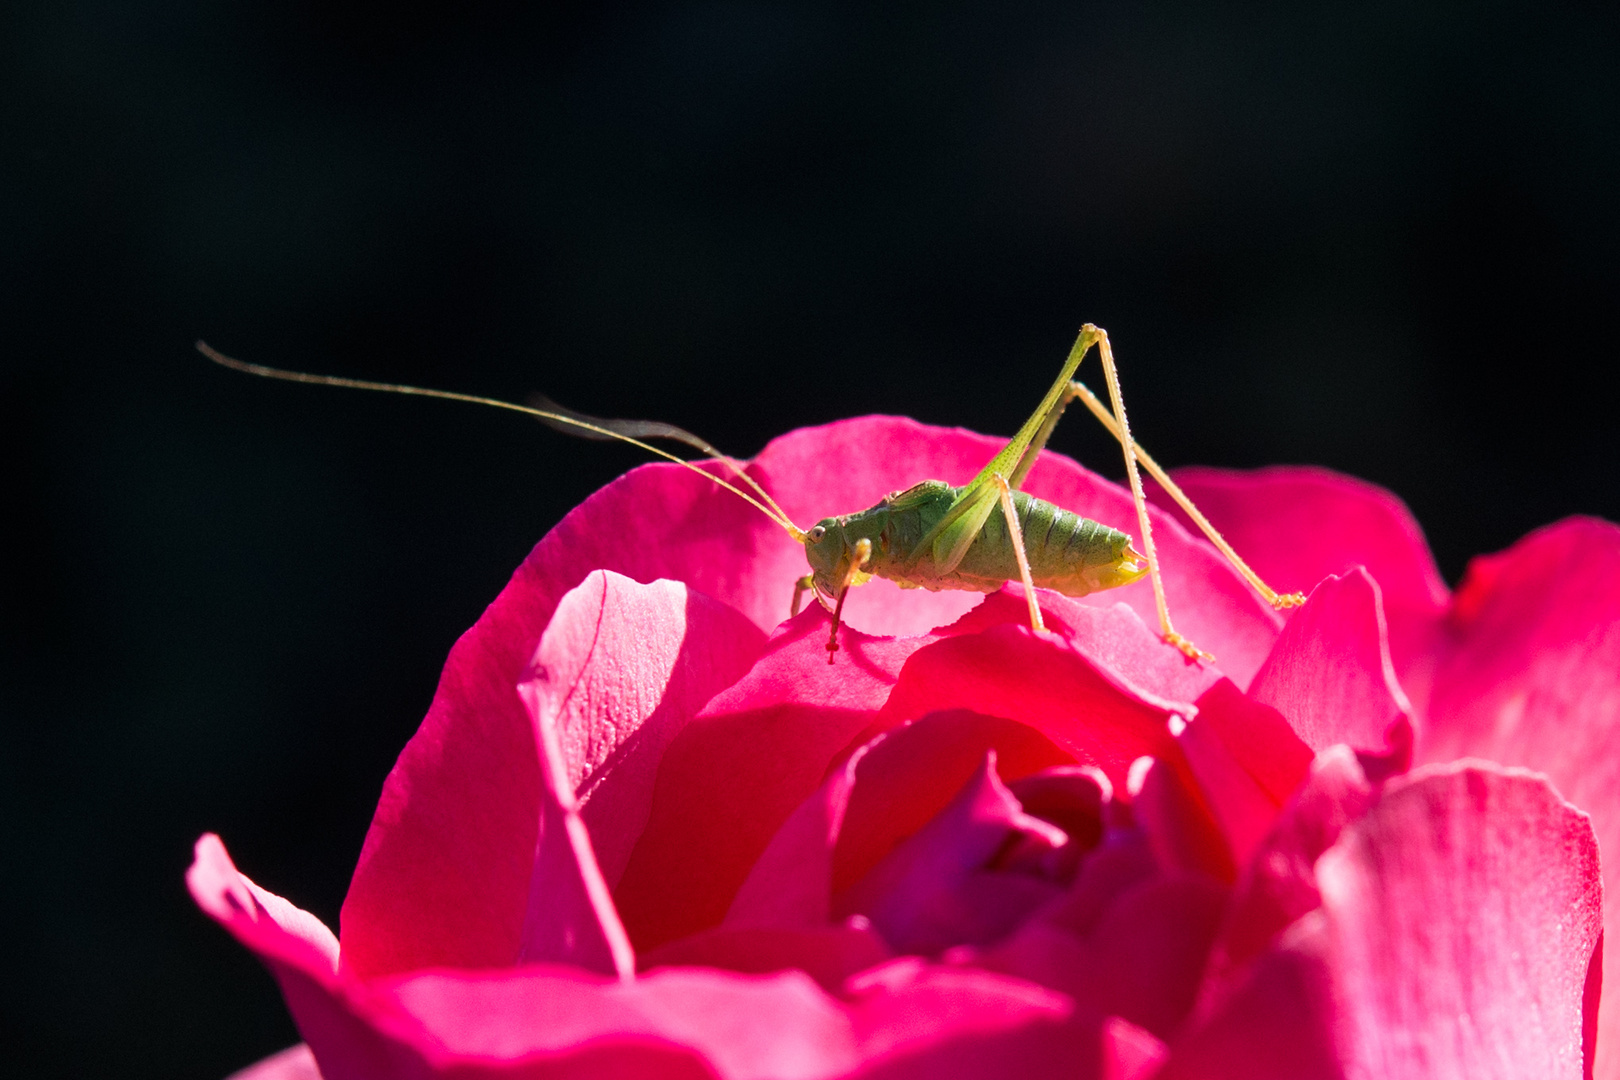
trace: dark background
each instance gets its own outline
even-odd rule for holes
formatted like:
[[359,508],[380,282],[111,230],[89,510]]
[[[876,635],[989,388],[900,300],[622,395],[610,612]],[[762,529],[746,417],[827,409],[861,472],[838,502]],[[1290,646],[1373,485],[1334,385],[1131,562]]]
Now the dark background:
[[[1415,508],[1448,576],[1535,526],[1576,511],[1620,518],[1611,325],[1620,273],[1620,29],[1613,4],[1396,3],[1380,6],[654,4],[114,2],[7,5],[0,40],[0,460],[5,483],[0,752],[1,1058],[9,1075],[215,1078],[297,1038],[270,979],[185,897],[181,876],[198,833],[219,830],[244,870],[333,924],[382,779],[429,702],[444,653],[561,513],[638,458],[471,407],[266,383],[212,368],[190,350],[197,336],[253,361],[519,398],[535,388],[588,412],[672,420],[741,455],[791,427],[876,410],[1006,434],[1032,409],[1083,320],[1112,331],[1137,434],[1166,463],[1319,462],[1388,484]],[[1054,442],[1113,475],[1119,455],[1077,417]]]

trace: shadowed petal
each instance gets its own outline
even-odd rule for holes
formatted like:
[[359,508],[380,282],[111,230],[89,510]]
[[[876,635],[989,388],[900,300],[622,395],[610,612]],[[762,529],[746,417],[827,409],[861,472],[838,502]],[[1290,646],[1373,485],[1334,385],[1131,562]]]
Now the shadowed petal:
[[1014,721],[958,710],[936,713],[882,735],[856,749],[787,819],[751,870],[726,917],[727,926],[817,926],[829,920],[832,895],[850,887],[907,837],[920,831],[946,807],[981,766],[987,752],[994,752],[1010,777],[1024,777],[1072,760],[1032,727]]
[[583,1080],[587,1077],[753,1080],[831,1080],[853,1074],[904,1077],[1023,1077],[1049,1074],[1054,1067],[1081,1078],[1103,1076],[1103,1067],[1152,1060],[1154,1045],[1105,1025],[1101,1017],[1077,1010],[1065,996],[1008,976],[924,966],[880,967],[846,984],[847,1003],[830,997],[802,972],[754,977],[707,969],[661,969],[629,983],[598,978],[577,970],[545,964],[498,972],[441,970],[364,982],[335,970],[324,952],[259,905],[215,837],[204,837],[188,879],[199,905],[264,960],[276,976],[324,1076],[357,1080],[442,1077],[460,1080]]
[[637,949],[650,949],[719,923],[748,873],[782,823],[820,784],[830,762],[874,719],[907,656],[931,639],[876,640],[845,629],[837,664],[826,663],[826,619],[817,608],[784,625],[754,668],[735,685],[720,694],[672,741],[665,754],[655,783],[651,816],[614,895]]
[[996,774],[994,750],[989,750],[977,772],[946,807],[918,831],[905,839],[838,899],[839,911],[863,914],[897,951],[932,954],[956,944],[982,944],[1009,933],[1031,910],[1062,893],[1058,885],[1028,874],[994,872],[991,859],[1023,834],[1052,851],[1068,843],[1068,837],[1056,826],[1026,814]]
[[323,1080],[312,1053],[307,1045],[301,1043],[262,1060],[247,1068],[231,1074],[226,1080]]

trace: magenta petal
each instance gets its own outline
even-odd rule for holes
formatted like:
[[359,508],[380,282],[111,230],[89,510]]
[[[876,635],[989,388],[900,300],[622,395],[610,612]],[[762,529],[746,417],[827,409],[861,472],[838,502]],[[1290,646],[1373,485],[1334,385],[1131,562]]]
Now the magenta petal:
[[832,893],[841,892],[870,871],[897,844],[918,831],[947,806],[993,750],[1010,776],[1023,777],[1071,759],[1034,729],[1020,723],[958,710],[932,714],[917,722],[883,734],[856,749],[786,820],[750,871],[726,915],[726,926],[816,926],[828,921]]
[[1179,748],[1174,759],[1141,758],[1133,766],[1133,777],[1139,781],[1126,788],[1132,796],[1131,811],[1161,869],[1168,874],[1202,874],[1229,883],[1237,876],[1232,847]]
[[445,1077],[460,1080],[583,1080],[587,1077],[714,1078],[721,1080],[833,1080],[853,1074],[901,1077],[1022,1077],[1062,1070],[1079,1077],[1099,1076],[1104,1059],[1140,1060],[1144,1050],[1050,990],[1005,976],[922,967],[876,969],[846,984],[849,1004],[830,997],[802,972],[752,977],[705,969],[661,969],[627,984],[549,965],[502,971],[433,971],[366,982],[337,971],[290,904],[279,917],[259,902],[253,888],[234,870],[216,837],[204,837],[187,879],[198,902],[272,969],[325,1077],[351,1080]]
[[991,872],[992,858],[1023,833],[1052,851],[1068,843],[1068,837],[1056,826],[1026,814],[995,773],[995,750],[988,751],[978,772],[943,811],[892,850],[883,860],[839,898],[839,911],[863,914],[896,951],[931,954],[958,943],[982,944],[1010,932],[1031,910],[1062,892],[1056,885],[1027,874]]
[[858,765],[855,784],[833,854],[832,888],[836,897],[865,876],[904,839],[919,832],[951,803],[981,768],[988,752],[995,752],[999,771],[1013,781],[1056,765],[1072,765],[1072,759],[1036,728],[1016,721],[959,710],[933,713],[895,730],[869,745]]
[[650,814],[654,778],[666,746],[709,699],[743,675],[763,651],[766,636],[734,610],[677,582],[659,581],[643,586],[611,571],[597,571],[562,599],[534,657],[528,692],[553,715],[570,785],[578,797],[605,879],[615,885]]
[[1196,718],[1208,732],[1215,736],[1240,767],[1256,782],[1274,804],[1279,806],[1290,798],[1308,773],[1313,756],[1311,749],[1301,741],[1281,714],[1243,694],[1228,680],[1222,679],[1209,688],[1196,702]]
[[1226,913],[1220,936],[1210,958],[1201,1011],[1209,1012],[1230,990],[1239,969],[1265,950],[1290,923],[1321,905],[1314,869],[1317,858],[1336,842],[1347,823],[1363,815],[1376,797],[1351,749],[1342,746],[1323,752],[1313,764],[1307,781],[1280,813],[1271,830],[1242,871]]
[[[608,875],[621,869],[650,812],[654,776],[666,745],[708,698],[742,674],[763,644],[763,635],[735,611],[671,581],[642,586],[612,572],[597,571],[563,598],[541,640],[529,678],[519,689],[536,726],[544,783],[540,831],[519,960],[573,963],[599,972],[626,975],[633,969],[628,943],[608,895]],[[602,843],[617,865],[606,871],[599,870],[596,853]]]
[[727,913],[726,927],[818,927],[830,919],[833,855],[856,780],[857,769],[872,744],[862,746],[830,773],[820,788],[797,807],[773,837],[739,889]]
[[[586,982],[543,968],[475,979],[459,973],[428,974],[399,980],[391,992],[393,1008],[422,1025],[417,1041],[430,1047],[438,1075],[549,1077],[702,1075],[665,1072],[677,1060],[663,1055],[631,1071],[626,1052],[688,1052],[722,1080],[823,1080],[851,1076],[975,1078],[1050,1075],[1054,1066],[1071,1076],[1096,1076],[1101,1062],[1101,1025],[1056,993],[1005,976],[931,968],[892,968],[851,979],[848,1005],[829,997],[801,973],[746,977],[705,969],[659,969],[629,985]],[[607,1059],[599,1071],[587,1071],[593,1050]]]
[[1465,767],[1415,774],[1409,783],[1394,783],[1365,817],[1353,823],[1316,864],[1318,884],[1335,933],[1339,985],[1349,1008],[1351,1057],[1373,1075],[1410,1076],[1421,1066],[1427,1075],[1579,1077],[1583,1068],[1582,1009],[1587,969],[1601,930],[1601,896],[1596,839],[1587,817],[1567,805],[1540,777]]
[[1162,1038],[1172,1036],[1193,1006],[1209,948],[1215,936],[1227,889],[1202,877],[1175,877],[1146,880],[1119,893],[1086,934],[1074,934],[1043,918],[1035,918],[1004,943],[986,949],[953,953],[951,957],[1032,980],[1066,993],[1082,1005],[1121,1016]]
[[[1194,467],[1173,470],[1174,479],[1256,572],[1276,590],[1309,592],[1323,578],[1362,564],[1381,586],[1398,672],[1422,653],[1449,597],[1417,522],[1401,500],[1387,490],[1355,478],[1314,467],[1278,466],[1249,471]],[[1163,505],[1170,501],[1154,484],[1151,497]]]
[[247,1068],[231,1074],[226,1080],[322,1080],[321,1074],[308,1044],[298,1044],[262,1060]]
[[1158,1050],[1149,1036],[1076,1008],[1067,997],[1027,982],[980,970],[932,966],[915,959],[902,959],[850,979],[845,988],[865,1061],[858,1075],[864,1080],[1026,1080],[1032,1077],[1103,1078],[1141,1077]]
[[186,874],[189,891],[200,907],[217,921],[252,939],[250,947],[258,943],[273,946],[278,957],[325,974],[333,974],[338,970],[339,950],[337,939],[315,916],[263,889],[237,871],[218,836],[206,833],[194,845],[194,862]]
[[881,724],[892,727],[940,709],[969,709],[985,715],[1016,718],[1036,728],[1081,763],[1099,766],[1117,790],[1124,790],[1129,763],[1141,755],[1161,756],[1174,750],[1168,730],[1169,706],[1146,694],[1125,689],[1074,648],[1050,635],[1037,636],[1023,626],[1000,624],[978,633],[952,635],[918,650],[906,664],[882,711]]
[[[1605,854],[1605,885],[1611,896],[1620,896],[1620,836],[1620,584],[1620,528],[1606,522],[1575,518],[1541,529],[1501,554],[1475,559],[1459,589],[1435,676],[1419,758],[1433,762],[1472,754],[1545,772],[1564,796],[1591,815]],[[1620,1077],[1620,920],[1611,914],[1605,948],[1609,987],[1601,1012],[1597,1076]]]
[[1236,863],[1243,864],[1259,844],[1277,816],[1278,805],[1230,752],[1212,724],[1199,717],[1186,726],[1178,738],[1179,746]]
[[385,1077],[388,1064],[386,1041],[346,999],[345,989],[357,985],[351,974],[338,972],[335,941],[315,917],[255,886],[236,870],[218,837],[208,833],[197,841],[194,862],[187,873],[187,884],[195,902],[265,963],[279,984],[289,1009],[327,1077]]
[[[1601,894],[1595,837],[1587,817],[1561,800],[1543,778],[1521,771],[1468,764],[1422,770],[1391,782],[1363,817],[1350,823],[1314,866],[1322,907],[1296,922],[1255,966],[1250,982],[1174,1056],[1193,1075],[1229,1075],[1208,1065],[1212,1045],[1248,1075],[1297,1075],[1259,1071],[1279,1034],[1272,1010],[1294,1011],[1289,1027],[1319,1048],[1326,1039],[1342,1075],[1414,1078],[1439,1076],[1580,1078],[1583,1074],[1588,972],[1601,936]],[[1292,1007],[1264,988],[1280,979],[1296,988]]]
[[[436,965],[502,966],[519,956],[537,849],[542,787],[533,718],[517,692],[541,634],[529,639],[533,612],[543,607],[544,591],[524,568],[492,607],[453,650],[432,709],[389,777],[344,908],[345,962],[364,975]],[[601,783],[602,813],[594,813],[611,857],[623,860],[645,815],[656,755],[666,737],[708,696],[741,673],[763,642],[759,631],[726,607],[670,582],[645,586],[601,573],[565,597],[539,648],[546,676],[539,682],[565,727],[568,778],[585,782],[592,797]],[[597,646],[644,632],[635,649],[608,651]],[[526,642],[531,655],[516,664],[514,651]]]
[[836,993],[848,977],[892,958],[891,950],[864,919],[855,918],[839,924],[810,927],[763,926],[724,926],[679,939],[639,958],[642,972],[661,967],[706,967],[758,974],[792,970],[803,971],[830,993]]
[[534,857],[541,782],[532,725],[516,690],[551,610],[526,563],[482,617],[453,647],[428,714],[388,776],[341,914],[345,964],[361,973],[381,973],[437,964],[499,966],[511,963],[518,950]]
[[1050,822],[1062,829],[1079,852],[1089,852],[1101,841],[1104,826],[1103,815],[1112,796],[1112,788],[1105,775],[1092,766],[1052,766],[1011,782],[1007,785],[1025,812]]
[[1317,751],[1344,742],[1358,750],[1384,754],[1390,747],[1392,730],[1410,723],[1412,708],[1396,677],[1390,656],[1379,586],[1360,566],[1339,577],[1326,577],[1312,592],[1306,605],[1295,614],[1248,690],[1252,699],[1276,708],[1311,749]]
[[718,695],[669,745],[657,774],[650,820],[615,891],[615,899],[637,949],[650,949],[719,923],[750,870],[782,823],[820,784],[829,764],[876,716],[907,656],[930,639],[873,640],[853,631],[842,632],[837,664],[826,663],[826,618],[817,608],[786,624],[771,641],[764,657],[738,683]]
[[[1347,1076],[1380,1074],[1349,1074],[1340,1063],[1334,1030],[1336,1008],[1328,966],[1322,955],[1323,920],[1315,913],[1300,920],[1284,937],[1283,946],[1262,956],[1239,991],[1215,1021],[1197,1027],[1174,1041],[1168,1063],[1154,1080],[1344,1080]],[[1455,1075],[1439,1071],[1390,1076],[1388,1080],[1418,1080]]]
[[[1105,606],[1100,601],[1088,604],[1044,589],[1037,593],[1047,629],[1067,640],[1070,646],[1109,679],[1128,691],[1171,702],[1193,702],[1224,677],[1220,669],[1211,663],[1189,663],[1186,656],[1147,625],[1133,608],[1121,601]],[[1027,607],[1021,585],[1011,582],[961,619],[938,632],[942,635],[975,633],[1003,624],[1028,625]]]

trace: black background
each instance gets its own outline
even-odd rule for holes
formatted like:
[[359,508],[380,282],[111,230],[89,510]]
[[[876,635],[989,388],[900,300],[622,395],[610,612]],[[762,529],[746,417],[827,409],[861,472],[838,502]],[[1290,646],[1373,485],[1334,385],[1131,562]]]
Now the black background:
[[[1611,320],[1620,272],[1620,29],[1613,4],[1153,5],[592,4],[288,2],[56,3],[6,7],[0,50],[0,462],[5,477],[0,825],[5,932],[0,1048],[13,1076],[215,1077],[296,1039],[269,977],[188,902],[181,878],[197,833],[219,830],[244,870],[333,924],[383,777],[428,704],[444,654],[558,516],[637,457],[468,407],[266,383],[212,368],[190,350],[197,336],[253,361],[519,398],[535,388],[591,413],[668,419],[742,455],[792,427],[875,410],[1006,434],[1026,416],[1084,320],[1110,329],[1140,439],[1167,463],[1319,462],[1387,484],[1411,503],[1453,581],[1469,558],[1573,511],[1619,517]],[[1077,417],[1053,444],[1114,475],[1119,456]]]

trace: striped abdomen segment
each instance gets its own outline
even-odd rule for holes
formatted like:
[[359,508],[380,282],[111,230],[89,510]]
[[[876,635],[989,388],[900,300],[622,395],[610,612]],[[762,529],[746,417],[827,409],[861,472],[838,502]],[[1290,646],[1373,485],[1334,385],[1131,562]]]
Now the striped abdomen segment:
[[[929,557],[915,547],[962,490],[934,481],[909,491],[905,509],[895,508],[886,515],[872,572],[907,585],[932,589],[953,588],[992,592],[1020,575],[1005,519],[999,507],[993,512],[955,570],[940,575]],[[1012,495],[1035,585],[1076,597],[1135,581],[1146,572],[1131,553],[1131,536],[1017,490]]]
[[[1034,584],[1076,597],[1137,579],[1133,561],[1128,555],[1132,537],[1120,531],[1016,490],[1012,495]],[[999,510],[990,517],[956,572],[965,578],[996,579],[991,588],[999,588],[1002,581],[1018,579],[1019,573],[1004,515]],[[1134,568],[1122,576],[1123,563]]]

